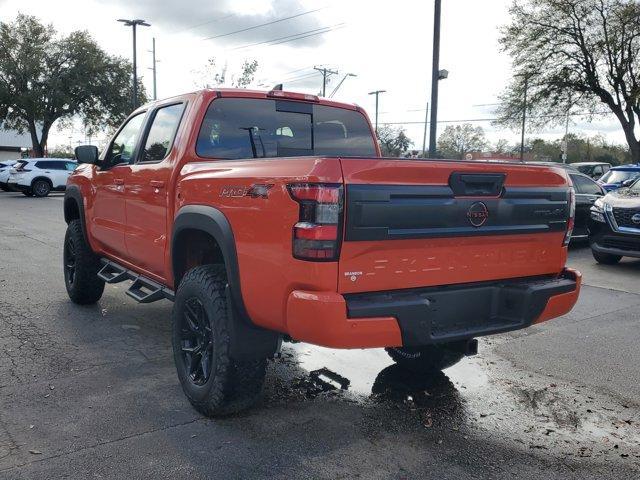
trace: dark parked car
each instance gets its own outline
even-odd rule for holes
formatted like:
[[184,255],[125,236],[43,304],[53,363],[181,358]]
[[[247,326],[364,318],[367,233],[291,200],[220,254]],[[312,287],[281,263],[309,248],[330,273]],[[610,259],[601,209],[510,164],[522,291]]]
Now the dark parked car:
[[613,167],[607,173],[601,177],[598,181],[607,192],[623,187],[627,187],[636,179],[640,176],[640,164],[631,164],[628,165]]
[[570,165],[575,168],[582,173],[592,178],[597,180],[610,170],[612,166],[608,163],[604,162],[576,162]]
[[621,188],[608,194],[595,202],[591,210],[589,225],[590,234],[589,239],[594,258],[600,263],[609,264],[615,264],[624,256],[640,258],[640,180],[638,180],[629,187]]
[[575,224],[571,239],[574,240],[588,238],[589,232],[589,225],[590,209],[599,198],[603,197],[606,193],[600,185],[588,176],[580,173],[568,170],[572,182],[576,193],[576,203]]

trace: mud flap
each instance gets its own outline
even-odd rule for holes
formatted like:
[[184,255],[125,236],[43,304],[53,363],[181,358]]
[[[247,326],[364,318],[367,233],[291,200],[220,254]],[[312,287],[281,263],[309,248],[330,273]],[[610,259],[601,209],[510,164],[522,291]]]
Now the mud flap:
[[227,283],[226,289],[227,307],[228,314],[227,316],[229,323],[227,326],[230,338],[230,356],[237,361],[243,361],[270,358],[278,351],[281,343],[281,335],[277,332],[254,326],[248,318],[244,318],[238,311],[233,302],[231,289]]

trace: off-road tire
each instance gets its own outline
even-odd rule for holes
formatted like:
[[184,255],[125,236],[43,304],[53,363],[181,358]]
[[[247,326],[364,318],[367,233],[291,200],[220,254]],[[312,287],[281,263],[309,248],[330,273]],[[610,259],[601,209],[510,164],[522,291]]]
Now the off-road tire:
[[[220,265],[204,265],[189,270],[182,279],[176,293],[172,316],[172,340],[175,363],[179,380],[186,396],[195,409],[204,415],[210,417],[224,416],[244,410],[254,405],[261,394],[266,371],[267,358],[245,361],[235,361],[230,356],[230,320],[227,308],[226,287],[227,281],[224,267]],[[189,361],[183,351],[184,335],[189,335],[189,329],[186,318],[187,302],[197,301],[206,315],[202,322],[210,327],[209,355],[210,361],[209,374],[206,380],[200,377],[201,384],[197,384],[187,370]]]
[[65,285],[70,299],[75,303],[83,305],[94,304],[101,298],[106,283],[96,275],[101,267],[99,258],[91,249],[87,243],[83,232],[80,220],[72,220],[68,225],[64,241],[63,256],[63,265]]
[[31,191],[35,197],[39,197],[40,198],[48,196],[52,188],[52,187],[49,181],[43,179],[39,179],[34,181],[31,187]]
[[609,254],[596,251],[592,249],[592,254],[594,258],[598,263],[608,265],[614,265],[620,262],[623,256]]
[[452,366],[460,361],[464,356],[464,350],[466,342],[454,342],[450,343],[430,345],[421,347],[397,347],[385,349],[394,362],[405,369],[417,373],[435,373]]
[[6,192],[10,191],[9,187],[5,184],[0,184],[0,188],[1,190]]

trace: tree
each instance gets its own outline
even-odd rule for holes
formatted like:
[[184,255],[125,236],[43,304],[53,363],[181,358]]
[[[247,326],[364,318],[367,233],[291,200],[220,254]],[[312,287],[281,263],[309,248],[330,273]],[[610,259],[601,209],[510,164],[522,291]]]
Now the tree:
[[461,125],[448,125],[438,139],[438,149],[441,156],[460,159],[464,159],[465,155],[470,152],[481,151],[487,146],[487,142],[485,138],[483,129],[480,127],[474,127],[468,123]]
[[[204,79],[200,84],[203,88],[213,88],[221,86],[227,83],[227,78],[228,64],[225,63],[223,67],[219,69],[216,58],[212,57],[207,60],[207,63],[204,69],[195,73]],[[245,88],[253,82],[259,65],[257,60],[245,60],[239,73],[231,76],[230,85],[235,88]]]
[[502,29],[501,43],[503,49],[512,57],[514,74],[510,84],[501,96],[498,124],[516,127],[522,118],[524,93],[527,86],[527,110],[533,127],[562,123],[571,109],[589,112],[591,116],[604,110],[612,112],[622,127],[633,159],[640,162],[640,146],[636,127],[640,121],[640,24],[640,4],[635,0],[515,0],[510,8],[511,22]]
[[378,138],[383,156],[398,157],[405,153],[413,143],[406,134],[404,129],[400,128],[395,129],[388,126],[381,126],[378,130]]
[[514,147],[510,144],[508,140],[504,139],[499,139],[492,148],[495,153],[504,154],[510,153],[514,151]]
[[[123,121],[131,110],[132,86],[132,68],[130,63],[122,58],[110,56],[103,51],[87,32],[75,31],[64,37],[57,37],[53,26],[40,23],[34,16],[19,15],[13,23],[0,23],[0,115],[2,115],[4,128],[30,133],[34,155],[43,156],[51,127],[58,120],[69,120],[75,116],[81,118],[88,129],[117,125]],[[141,100],[146,101],[145,90],[141,89],[139,93]]]

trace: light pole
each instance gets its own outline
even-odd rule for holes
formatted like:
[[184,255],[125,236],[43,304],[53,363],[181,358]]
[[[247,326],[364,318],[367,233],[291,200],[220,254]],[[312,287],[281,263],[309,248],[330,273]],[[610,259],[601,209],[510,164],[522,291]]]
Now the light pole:
[[431,106],[430,131],[429,150],[429,156],[433,158],[436,154],[437,130],[438,89],[438,85],[439,81],[448,77],[448,70],[439,70],[440,38],[441,12],[441,0],[435,0],[434,9],[434,26],[433,49],[432,61]]
[[423,157],[426,157],[426,147],[427,129],[429,117],[429,103],[427,102],[426,108],[425,119],[423,137],[422,153]]
[[378,121],[379,99],[379,95],[386,92],[386,90],[376,90],[378,91],[369,92],[369,95],[375,95],[375,128],[376,138],[378,135]]
[[516,76],[524,76],[523,104],[522,115],[521,136],[520,159],[521,162],[524,161],[525,137],[526,122],[528,87],[529,78],[532,74],[530,72],[526,72],[521,74],[517,74]]
[[346,79],[346,78],[351,77],[357,77],[357,75],[352,73],[349,73],[345,74],[341,81],[338,84],[331,93],[330,92],[329,98],[333,98],[333,97],[342,85]]
[[123,19],[118,19],[118,22],[122,22],[127,27],[132,27],[133,37],[133,109],[137,108],[137,93],[138,88],[137,81],[137,64],[136,41],[136,29],[138,25],[143,26],[150,26],[150,24],[141,19],[135,19],[131,20]]
[[152,65],[153,65],[150,69],[152,70],[153,78],[153,99],[157,101],[157,67],[156,50],[156,46],[155,37],[153,37],[152,42],[152,51],[151,49],[152,57]]

